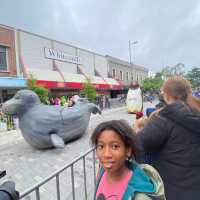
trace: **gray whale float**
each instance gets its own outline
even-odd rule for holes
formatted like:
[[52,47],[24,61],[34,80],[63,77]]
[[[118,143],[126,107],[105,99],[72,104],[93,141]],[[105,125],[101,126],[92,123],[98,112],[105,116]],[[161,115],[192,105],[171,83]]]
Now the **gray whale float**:
[[16,93],[14,97],[3,104],[2,109],[5,114],[17,115],[19,119],[19,127],[25,140],[31,145],[36,148],[40,149],[53,148],[51,147],[59,148],[63,148],[65,143],[79,138],[84,134],[88,126],[90,118],[91,113],[101,113],[100,109],[96,105],[92,103],[88,103],[78,102],[74,107],[64,108],[60,106],[48,105],[42,104],[39,98],[36,93],[30,90],[21,90]]

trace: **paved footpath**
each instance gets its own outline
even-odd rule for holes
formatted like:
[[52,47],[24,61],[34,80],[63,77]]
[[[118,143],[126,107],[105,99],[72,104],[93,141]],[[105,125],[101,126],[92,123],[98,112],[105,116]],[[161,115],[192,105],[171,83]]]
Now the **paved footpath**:
[[[1,182],[8,179],[16,182],[17,189],[21,192],[41,181],[46,177],[50,175],[55,171],[59,169],[67,164],[76,157],[77,157],[86,152],[90,148],[89,141],[89,137],[92,131],[100,122],[112,119],[125,119],[131,124],[133,123],[135,116],[127,114],[125,107],[122,107],[103,111],[101,115],[92,115],[90,121],[89,126],[84,136],[77,140],[70,143],[66,144],[64,149],[58,149],[40,150],[32,148],[29,144],[25,142],[19,130],[17,131],[11,131],[4,133],[0,132],[0,170],[7,169],[7,176],[1,180]],[[75,168],[75,186],[77,189],[81,183],[82,185],[83,175],[83,170],[81,164],[77,164]],[[70,172],[66,172],[66,173],[62,178],[61,183],[65,184],[64,188],[71,188],[71,182],[68,180],[70,176]],[[47,193],[47,190],[51,190],[53,194],[56,194],[56,190],[55,181],[50,186],[42,188],[41,195]],[[85,159],[87,160],[86,167],[91,171],[92,161],[91,156]],[[61,190],[61,194],[65,194],[65,198],[70,195],[70,191]],[[55,196],[51,194],[48,198],[42,198],[40,199],[56,200]],[[91,172],[90,171],[88,177],[92,182],[94,178],[91,178]]]

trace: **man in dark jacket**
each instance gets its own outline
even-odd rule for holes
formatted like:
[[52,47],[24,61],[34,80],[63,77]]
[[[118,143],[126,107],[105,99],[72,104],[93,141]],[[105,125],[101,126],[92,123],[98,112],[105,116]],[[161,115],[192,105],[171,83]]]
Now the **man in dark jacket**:
[[152,165],[157,169],[161,176],[163,180],[165,188],[166,196],[166,200],[179,200],[200,199],[200,114],[193,112],[186,104],[181,101],[176,101],[169,104],[162,109],[158,114],[154,116],[150,123],[138,134],[138,136],[143,146],[145,152],[152,154]]

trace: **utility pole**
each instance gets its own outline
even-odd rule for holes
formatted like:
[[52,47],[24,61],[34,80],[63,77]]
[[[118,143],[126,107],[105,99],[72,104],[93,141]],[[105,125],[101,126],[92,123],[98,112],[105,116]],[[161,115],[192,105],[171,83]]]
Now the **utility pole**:
[[130,65],[132,61],[131,58],[131,41],[129,39],[129,53],[130,63]]
[[132,64],[132,52],[131,45],[134,45],[138,43],[138,41],[131,42],[129,39],[129,52],[130,64]]

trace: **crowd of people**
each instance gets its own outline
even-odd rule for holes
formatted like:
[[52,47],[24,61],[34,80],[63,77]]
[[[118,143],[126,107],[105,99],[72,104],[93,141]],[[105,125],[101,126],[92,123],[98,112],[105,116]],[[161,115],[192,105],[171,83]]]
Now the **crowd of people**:
[[78,94],[74,95],[70,97],[63,96],[59,97],[50,97],[48,100],[48,104],[51,105],[56,105],[66,107],[72,107],[80,98]]
[[[48,104],[53,105],[58,105],[66,107],[72,107],[79,99],[80,101],[80,96],[77,94],[70,97],[71,98],[64,96],[52,98],[54,97],[52,97],[48,99]],[[108,96],[109,95],[98,95],[96,98],[96,99],[94,103],[98,105],[102,110],[108,108],[110,108],[110,100]]]
[[193,95],[198,98],[200,98],[200,87],[198,87],[193,90]]
[[100,108],[102,110],[106,108],[110,108],[110,101],[108,96],[106,95],[100,95],[96,97],[96,101],[95,102]]
[[[126,200],[179,200],[198,199],[200,195],[200,99],[192,90],[190,83],[182,77],[174,76],[166,80],[162,86],[159,98],[160,102],[156,105],[155,109],[144,116],[141,112],[136,114],[136,121],[133,127],[123,120],[111,120],[100,123],[94,130],[90,139],[92,145],[96,148],[96,152],[99,163],[96,188],[94,194],[94,200],[101,200],[111,199]],[[106,104],[106,96],[102,96],[97,103],[103,108]],[[55,98],[52,102],[55,105],[61,105],[62,99]]]

